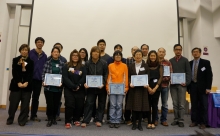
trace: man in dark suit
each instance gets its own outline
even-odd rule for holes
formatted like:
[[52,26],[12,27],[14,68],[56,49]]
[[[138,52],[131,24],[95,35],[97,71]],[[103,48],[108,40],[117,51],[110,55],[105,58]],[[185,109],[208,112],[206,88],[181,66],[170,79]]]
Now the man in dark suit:
[[192,124],[191,122],[190,127],[194,127],[200,124],[200,129],[205,129],[206,127],[207,121],[208,101],[208,94],[210,93],[212,84],[212,77],[213,77],[210,61],[200,58],[201,54],[201,49],[196,47],[192,49],[192,55],[194,58],[190,63],[191,68],[192,72],[192,80],[189,86],[188,85],[188,89],[190,93],[191,105],[192,103],[191,112],[191,118]]

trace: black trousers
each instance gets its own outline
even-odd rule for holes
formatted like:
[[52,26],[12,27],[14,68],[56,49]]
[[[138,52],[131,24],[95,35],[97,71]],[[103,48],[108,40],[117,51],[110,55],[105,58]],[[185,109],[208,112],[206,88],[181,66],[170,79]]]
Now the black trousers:
[[192,104],[191,111],[191,121],[195,123],[201,124],[205,124],[205,125],[207,124],[207,120],[208,114],[207,115],[208,109],[208,95],[206,94],[201,93],[198,88],[198,85],[197,84],[192,82],[190,86],[190,92],[191,106]]
[[138,125],[141,125],[142,120],[143,116],[143,112],[141,111],[132,111],[132,124],[135,125],[136,125],[136,121],[138,120]]
[[127,101],[128,99],[129,91],[128,91],[125,98],[125,110],[124,115],[125,121],[131,121],[131,110],[126,110]]
[[83,123],[87,123],[88,124],[90,122],[94,108],[94,105],[96,101],[97,96],[98,98],[98,109],[96,111],[96,121],[98,122],[102,122],[103,117],[105,109],[106,99],[107,93],[105,89],[105,87],[104,87],[101,89],[91,88],[87,90],[87,95],[84,111],[84,116]]
[[37,117],[37,113],[39,104],[39,97],[41,92],[42,84],[42,80],[37,80],[33,79],[32,86],[33,86],[32,93],[32,97],[31,112],[31,118],[36,117]]
[[48,118],[48,120],[51,120],[56,118],[56,116],[60,102],[61,97],[62,93],[60,92],[44,91],[45,96],[46,100],[47,107],[46,110],[46,114]]
[[154,124],[156,119],[158,107],[158,104],[160,93],[159,89],[158,91],[157,91],[153,94],[154,95],[148,94],[149,106],[150,109],[148,113],[148,124]]
[[20,102],[21,102],[20,113],[18,119],[18,123],[23,124],[25,124],[27,120],[28,116],[29,109],[29,105],[31,96],[31,91],[25,91],[22,89],[21,89],[17,91],[11,91],[10,93],[9,100],[10,104],[9,102],[9,108],[8,112],[9,116],[7,120],[7,122],[12,123],[13,123],[14,119],[15,113],[16,112]]
[[77,91],[77,93],[75,90],[75,92],[67,88],[64,89],[65,105],[65,123],[71,123],[73,120],[73,122],[78,121],[80,121],[80,118],[83,111],[84,103],[85,99],[85,95],[82,91],[82,90]]

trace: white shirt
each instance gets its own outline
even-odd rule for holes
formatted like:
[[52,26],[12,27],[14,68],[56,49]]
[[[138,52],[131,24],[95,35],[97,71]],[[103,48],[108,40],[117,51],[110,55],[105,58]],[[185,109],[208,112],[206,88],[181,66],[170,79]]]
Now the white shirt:
[[138,74],[141,66],[142,62],[138,63],[135,62],[136,73]]

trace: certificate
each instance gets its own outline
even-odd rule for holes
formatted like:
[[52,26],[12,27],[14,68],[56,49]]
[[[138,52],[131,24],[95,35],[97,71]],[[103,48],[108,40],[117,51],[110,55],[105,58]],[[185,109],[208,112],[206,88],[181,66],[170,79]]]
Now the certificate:
[[122,84],[111,83],[109,84],[110,94],[123,95],[124,95],[125,86],[126,85]]
[[131,82],[133,86],[144,86],[148,85],[148,75],[146,74],[144,75],[132,75],[131,78]]
[[60,86],[61,84],[62,75],[60,74],[50,74],[46,73],[45,75],[45,79],[44,83],[45,81],[45,85],[54,86]]
[[171,84],[181,84],[186,82],[185,79],[185,73],[171,73]]
[[102,86],[103,83],[102,82],[103,77],[99,75],[87,75],[86,78],[86,85],[89,87],[93,88],[97,88],[101,86]]
[[163,76],[170,76],[170,66],[164,66],[164,71]]

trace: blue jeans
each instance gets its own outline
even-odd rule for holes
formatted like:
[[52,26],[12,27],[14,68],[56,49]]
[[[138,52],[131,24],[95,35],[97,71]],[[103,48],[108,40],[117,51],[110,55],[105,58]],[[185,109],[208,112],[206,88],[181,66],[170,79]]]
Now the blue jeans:
[[111,95],[109,96],[110,100],[110,106],[109,113],[110,119],[110,123],[120,123],[121,121],[122,111],[122,107],[124,95]]
[[161,122],[165,122],[167,120],[168,106],[167,102],[168,100],[169,87],[162,87],[161,94],[161,100],[162,104],[161,109],[161,115],[160,120]]

